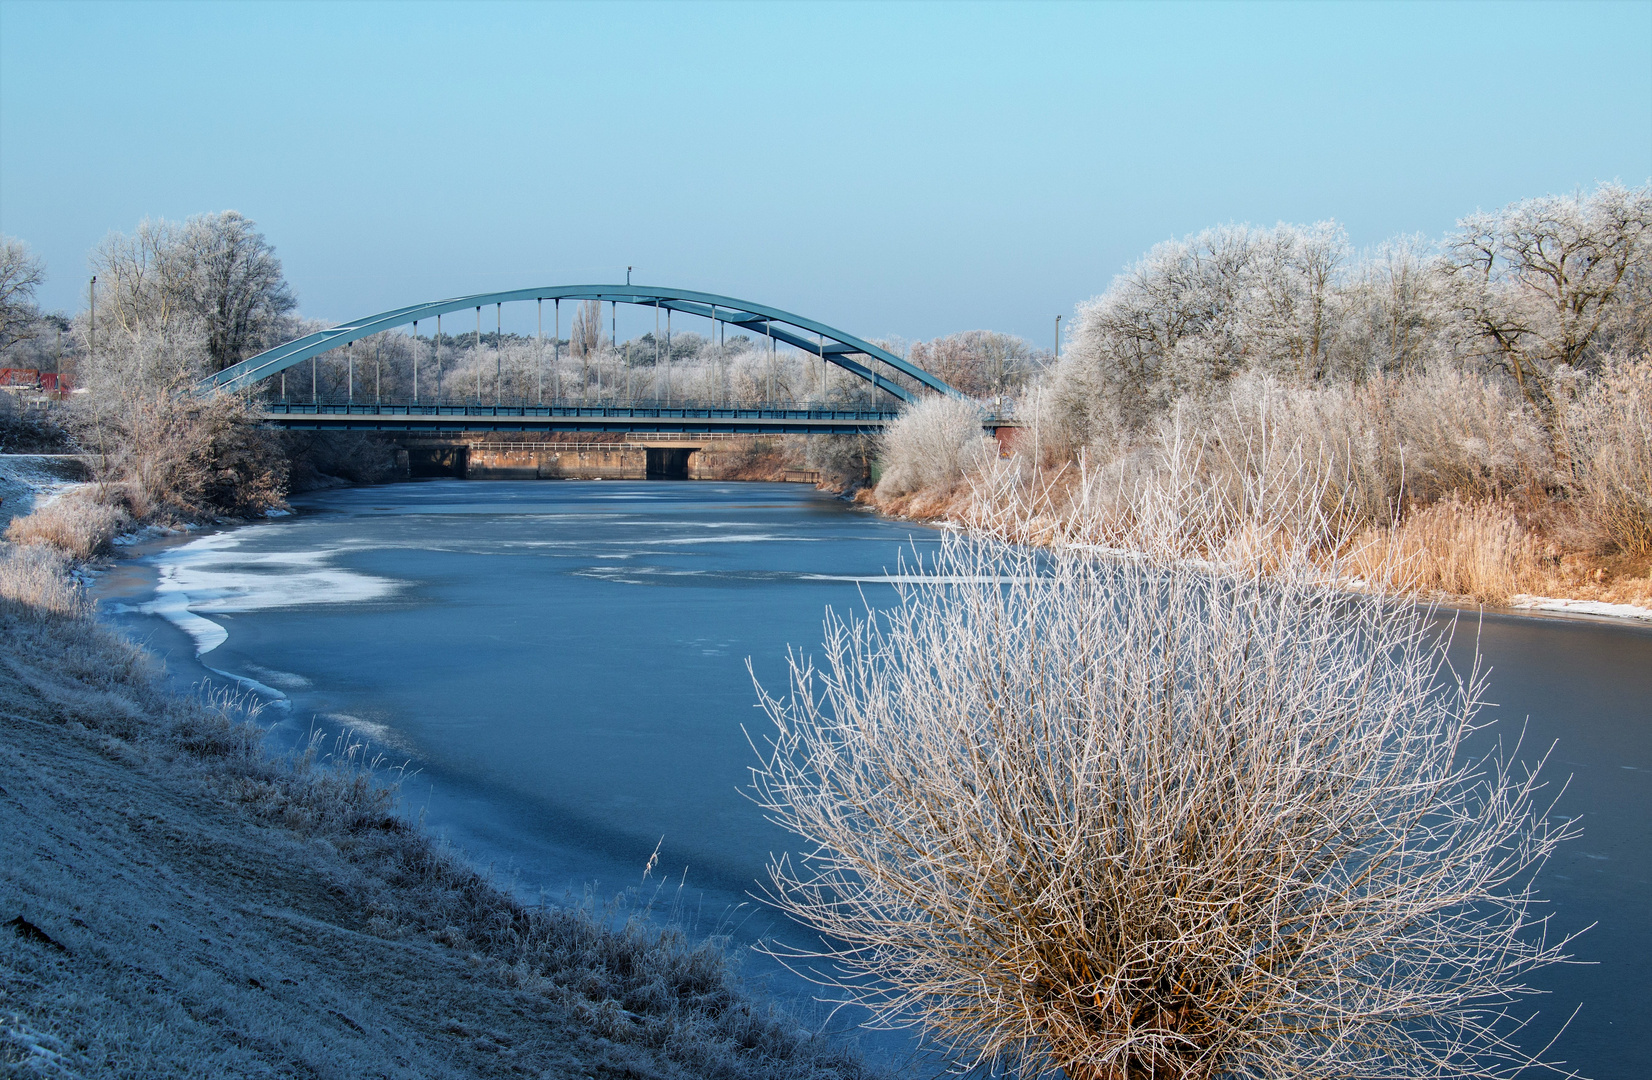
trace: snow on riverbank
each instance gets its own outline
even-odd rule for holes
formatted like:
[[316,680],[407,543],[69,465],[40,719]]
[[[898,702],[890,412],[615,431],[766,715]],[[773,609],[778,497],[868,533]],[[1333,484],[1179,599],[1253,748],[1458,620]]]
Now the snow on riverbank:
[[74,455],[38,454],[0,454],[0,533],[16,517],[26,516],[37,507],[84,481],[86,469],[84,459]]
[[1652,608],[1626,604],[1616,604],[1597,601],[1542,597],[1521,594],[1511,598],[1510,608],[1552,614],[1621,619],[1652,623]]

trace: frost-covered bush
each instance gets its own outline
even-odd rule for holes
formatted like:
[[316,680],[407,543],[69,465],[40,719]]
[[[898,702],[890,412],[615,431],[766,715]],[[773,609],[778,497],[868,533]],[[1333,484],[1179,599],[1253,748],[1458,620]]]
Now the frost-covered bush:
[[981,408],[971,401],[935,395],[918,402],[886,430],[881,449],[882,475],[878,488],[880,494],[898,496],[922,490],[945,491],[957,486],[973,470],[997,457],[997,443],[983,434]]
[[1581,499],[1588,520],[1602,546],[1636,554],[1652,554],[1652,355],[1633,360],[1614,358],[1607,361],[1599,378],[1585,389],[1562,415],[1571,486]]
[[[1139,501],[1223,522],[1231,535],[1284,543],[1272,573],[1219,572],[1190,560],[1181,530],[1162,516],[1116,534],[1134,558],[1079,532],[1038,549],[988,533],[944,535],[932,564],[911,568],[897,606],[863,619],[829,618],[820,666],[794,656],[788,693],[761,699],[774,725],[753,779],[759,804],[800,838],[802,854],[771,862],[772,903],[821,934],[820,951],[790,957],[891,1025],[915,1024],[952,1053],[959,1070],[1080,1080],[1510,1076],[1528,1060],[1511,1043],[1525,971],[1560,959],[1563,944],[1544,938],[1530,880],[1569,829],[1546,820],[1535,774],[1464,751],[1477,725],[1478,679],[1456,680],[1424,611],[1374,598],[1350,598],[1326,583],[1326,568],[1291,543],[1313,537],[1315,492],[1298,505],[1304,529],[1289,537],[1275,528],[1290,510],[1159,487]],[[1018,540],[1030,524],[1011,510],[1000,523]]]

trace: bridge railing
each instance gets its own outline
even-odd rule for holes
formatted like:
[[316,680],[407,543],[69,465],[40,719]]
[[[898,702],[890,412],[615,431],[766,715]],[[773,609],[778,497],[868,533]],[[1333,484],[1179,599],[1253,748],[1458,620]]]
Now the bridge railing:
[[288,416],[566,417],[661,419],[698,419],[859,420],[888,423],[900,415],[900,410],[861,407],[837,408],[782,406],[729,407],[681,405],[676,406],[514,405],[392,404],[301,404],[272,402],[262,405],[266,415]]
[[674,442],[698,443],[751,440],[753,435],[744,433],[714,432],[697,434],[664,432],[650,435],[648,441],[625,440],[611,441],[550,441],[528,442],[524,441],[496,442],[477,441],[469,444],[469,449],[474,452],[493,453],[508,453],[629,450],[660,449],[659,443]]

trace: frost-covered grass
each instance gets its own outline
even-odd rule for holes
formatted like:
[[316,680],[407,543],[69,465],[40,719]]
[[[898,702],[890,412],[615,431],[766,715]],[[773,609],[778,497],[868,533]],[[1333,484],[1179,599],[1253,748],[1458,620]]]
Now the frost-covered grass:
[[58,550],[47,546],[2,544],[0,548],[0,600],[15,603],[25,609],[67,616],[85,614],[87,604],[84,592],[69,575],[70,560]]
[[0,923],[20,916],[46,938],[0,930],[0,1062],[23,1075],[148,1076],[572,1076],[828,1078],[869,1075],[857,1060],[744,992],[720,948],[643,919],[616,920],[613,911],[521,904],[397,813],[397,792],[363,764],[364,748],[348,739],[289,760],[266,755],[255,711],[227,696],[179,697],[161,686],[153,657],[94,623],[63,573],[64,560],[41,547],[19,547],[0,556],[0,859]]
[[135,523],[124,507],[110,501],[97,485],[82,485],[42,504],[29,515],[12,519],[6,531],[6,538],[19,544],[48,545],[78,560],[85,560],[106,552],[112,540]]

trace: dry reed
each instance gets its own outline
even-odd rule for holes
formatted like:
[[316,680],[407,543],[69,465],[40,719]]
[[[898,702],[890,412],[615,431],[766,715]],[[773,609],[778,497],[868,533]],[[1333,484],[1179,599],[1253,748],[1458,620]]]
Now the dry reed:
[[1509,507],[1498,502],[1465,503],[1454,497],[1413,511],[1397,524],[1365,531],[1351,543],[1344,565],[1361,580],[1389,582],[1389,588],[1404,592],[1443,593],[1492,604],[1503,604],[1545,582],[1542,547]]

